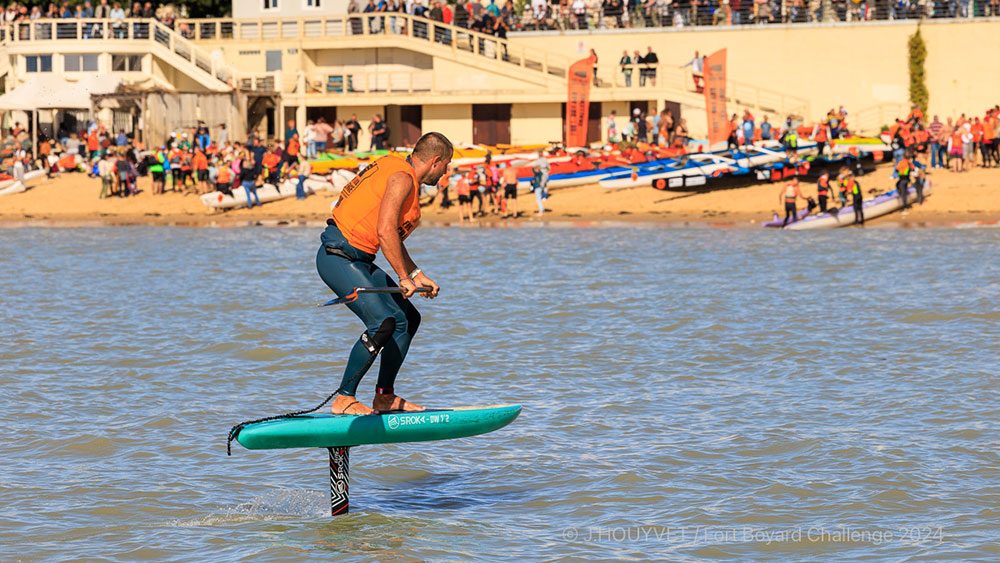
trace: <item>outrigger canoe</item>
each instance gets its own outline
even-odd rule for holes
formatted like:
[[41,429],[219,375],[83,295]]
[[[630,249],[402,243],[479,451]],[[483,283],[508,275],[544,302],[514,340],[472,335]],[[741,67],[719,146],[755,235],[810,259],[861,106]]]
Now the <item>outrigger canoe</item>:
[[[782,220],[776,213],[772,220],[764,224],[764,227],[779,228],[786,230],[800,230],[829,229],[849,226],[854,224],[854,213],[852,207],[847,206],[837,209],[829,210],[825,213],[810,215],[807,210],[801,210],[798,215],[798,220],[782,227]],[[902,209],[902,200],[895,189],[864,201],[862,205],[865,222],[883,216]],[[924,198],[928,197],[932,190],[931,180],[926,178],[923,192]],[[916,189],[911,186],[908,190],[908,203],[916,202]]]

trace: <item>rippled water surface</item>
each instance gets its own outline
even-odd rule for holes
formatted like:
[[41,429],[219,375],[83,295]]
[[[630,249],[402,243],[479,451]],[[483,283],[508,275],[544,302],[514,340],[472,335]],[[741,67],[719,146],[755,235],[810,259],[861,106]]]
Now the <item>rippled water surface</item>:
[[[333,389],[362,324],[345,309],[312,307],[329,295],[313,268],[319,229],[201,229],[112,228],[0,230],[0,394],[4,411],[0,449],[0,559],[84,558],[217,560],[388,559],[707,559],[1000,559],[1000,232],[984,230],[849,230],[818,234],[642,228],[421,229],[409,242],[418,263],[444,287],[436,302],[418,302],[425,319],[396,387],[403,396],[434,406],[520,402],[526,409],[514,424],[492,434],[447,442],[358,447],[352,451],[352,514],[329,518],[325,450],[224,452],[227,429],[241,420],[313,406]],[[370,398],[374,372],[362,384],[363,397]]]

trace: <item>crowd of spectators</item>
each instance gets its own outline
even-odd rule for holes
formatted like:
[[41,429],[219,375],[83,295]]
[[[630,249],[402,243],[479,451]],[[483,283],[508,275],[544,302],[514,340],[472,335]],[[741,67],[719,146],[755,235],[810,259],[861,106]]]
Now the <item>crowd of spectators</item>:
[[15,2],[7,5],[2,15],[3,24],[8,24],[20,21],[43,19],[99,19],[154,18],[173,28],[176,19],[187,15],[184,4],[177,8],[172,4],[161,5],[150,2],[133,2],[130,7],[127,3],[105,0],[86,0],[81,2],[48,3],[44,8],[38,4],[31,6]]
[[[520,2],[489,0],[450,3],[440,0],[349,0],[348,13],[403,13],[422,17],[503,37],[514,31],[632,28],[883,20],[930,18],[985,17],[1000,15],[1000,0],[526,0]],[[31,6],[15,2],[8,5],[0,17],[5,24],[26,20],[89,18],[119,20],[130,18],[154,18],[171,28],[175,28],[175,19],[187,17],[186,6],[148,2],[118,2],[110,0],[87,0]],[[397,19],[387,15],[372,17],[369,21],[372,32],[402,33],[405,26]],[[177,29],[187,36],[192,35],[184,22]],[[360,22],[354,22],[353,33],[361,33]],[[426,34],[426,29],[416,28],[414,32]],[[451,38],[435,37],[443,41]]]
[[[204,194],[215,190],[231,194],[233,189],[244,188],[251,203],[257,188],[265,183],[276,184],[288,179],[298,180],[299,197],[305,197],[303,182],[310,174],[311,166],[308,161],[320,158],[327,152],[342,153],[362,149],[358,141],[365,134],[356,114],[347,119],[328,122],[321,117],[299,128],[294,120],[289,120],[281,136],[269,140],[252,133],[245,142],[232,139],[224,123],[211,128],[203,122],[171,132],[162,143],[147,146],[129,133],[110,130],[102,123],[92,122],[79,131],[63,128],[51,138],[40,132],[38,158],[33,157],[32,142],[28,131],[19,122],[10,127],[0,145],[0,156],[5,170],[10,172],[19,161],[25,170],[43,169],[51,176],[66,172],[83,172],[102,181],[101,197],[126,197],[138,193],[137,178],[151,175],[154,196],[170,191],[186,194]],[[369,151],[388,147],[389,129],[381,114],[375,114],[366,130],[370,138]]]
[[[494,0],[449,3],[437,0],[350,0],[348,13],[404,13],[503,36],[512,31],[596,29],[646,27],[676,27],[693,26],[886,20],[930,18],[979,17],[1000,15],[1000,0],[656,0],[527,0],[517,5],[508,0],[501,5]],[[372,32],[401,32],[402,26],[394,17],[380,16],[370,19]]]

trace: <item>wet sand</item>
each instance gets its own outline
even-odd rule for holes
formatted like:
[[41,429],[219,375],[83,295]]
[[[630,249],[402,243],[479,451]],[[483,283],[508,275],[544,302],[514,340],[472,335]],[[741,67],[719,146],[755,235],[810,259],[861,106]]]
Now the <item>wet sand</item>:
[[[240,209],[223,212],[207,209],[196,196],[173,193],[157,196],[150,194],[148,177],[139,179],[140,195],[128,198],[98,199],[101,182],[76,172],[42,182],[24,193],[0,197],[0,226],[31,225],[71,226],[88,225],[128,225],[243,226],[247,225],[322,224],[337,196],[320,192],[302,201],[291,199],[274,202],[252,209]],[[475,224],[503,226],[543,222],[564,222],[584,225],[591,222],[627,222],[662,223],[681,226],[757,227],[782,209],[778,195],[782,184],[776,183],[699,194],[656,191],[650,187],[610,190],[593,185],[553,190],[545,206],[551,211],[540,217],[535,215],[536,205],[533,194],[520,194],[519,199],[521,217],[515,220],[501,220],[494,215],[479,219]],[[990,225],[1000,223],[1000,170],[976,169],[965,173],[936,171],[931,175],[934,193],[923,206],[871,221],[871,225],[939,226]],[[861,180],[865,190],[886,191],[894,185],[888,166],[884,165]],[[436,203],[423,209],[424,222],[428,224],[457,224],[457,209],[441,210]],[[803,184],[805,195],[815,195],[815,185]]]

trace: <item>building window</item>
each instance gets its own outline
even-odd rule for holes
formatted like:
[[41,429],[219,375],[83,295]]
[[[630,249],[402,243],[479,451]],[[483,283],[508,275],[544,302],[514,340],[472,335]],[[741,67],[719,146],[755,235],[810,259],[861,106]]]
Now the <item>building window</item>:
[[112,72],[137,72],[142,71],[142,55],[112,55]]
[[305,0],[305,4],[307,8],[320,8],[321,6],[321,0]]
[[274,51],[266,51],[265,55],[266,59],[266,72],[273,72],[282,70],[282,53],[279,49]]
[[91,72],[98,72],[98,54],[68,54],[64,56],[64,72],[78,72],[82,71]]
[[263,10],[267,11],[272,10],[277,10],[278,6],[279,0],[263,0]]
[[28,73],[47,72],[52,72],[52,55],[31,55],[26,57],[26,69]]

